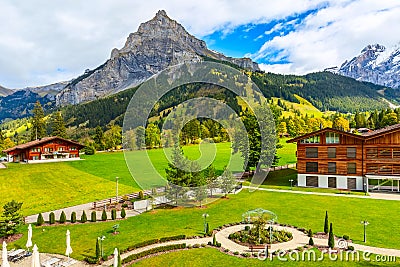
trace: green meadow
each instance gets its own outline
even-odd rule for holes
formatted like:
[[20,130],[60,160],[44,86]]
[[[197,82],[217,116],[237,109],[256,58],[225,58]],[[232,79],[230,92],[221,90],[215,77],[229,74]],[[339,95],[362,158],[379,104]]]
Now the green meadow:
[[[202,214],[206,212],[210,215],[207,220],[212,228],[228,223],[241,221],[243,213],[251,209],[260,208],[270,210],[276,213],[278,217],[278,222],[316,231],[323,231],[325,211],[329,212],[329,219],[333,224],[334,233],[339,236],[348,235],[355,243],[363,243],[363,227],[360,223],[361,220],[368,220],[370,224],[367,229],[368,237],[367,245],[400,249],[400,245],[396,233],[400,226],[398,216],[400,209],[397,201],[350,198],[345,197],[291,194],[276,192],[255,191],[251,193],[244,189],[240,194],[230,195],[228,199],[220,199],[210,204],[205,208],[188,208],[158,209],[124,220],[118,220],[120,234],[112,235],[112,227],[116,222],[102,222],[44,227],[33,227],[33,240],[43,252],[63,254],[65,250],[65,233],[68,228],[71,232],[72,244],[74,251],[73,258],[82,259],[88,255],[94,255],[96,238],[103,235],[107,237],[104,242],[105,253],[111,255],[115,247],[122,249],[126,248],[130,245],[151,239],[181,234],[185,234],[189,236],[202,234],[203,222]],[[26,240],[26,234],[21,239],[10,245],[24,247]],[[21,232],[26,232],[27,225]]]

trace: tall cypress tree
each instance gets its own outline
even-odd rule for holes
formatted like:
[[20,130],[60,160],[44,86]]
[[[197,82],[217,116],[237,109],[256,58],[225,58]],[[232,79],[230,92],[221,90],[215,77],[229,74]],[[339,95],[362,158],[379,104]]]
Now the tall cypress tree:
[[64,138],[66,138],[66,128],[64,120],[62,115],[61,112],[57,112],[54,117],[52,123],[52,135]]
[[35,140],[39,138],[42,138],[46,136],[46,131],[44,117],[44,112],[42,107],[39,101],[38,100],[35,104],[33,111],[33,116],[31,120],[32,127],[31,130],[31,140]]
[[326,211],[325,219],[324,228],[324,233],[327,234],[328,234],[329,228],[328,213],[328,211]]
[[335,244],[333,230],[332,223],[330,223],[330,226],[328,240],[328,247],[332,249],[333,249]]

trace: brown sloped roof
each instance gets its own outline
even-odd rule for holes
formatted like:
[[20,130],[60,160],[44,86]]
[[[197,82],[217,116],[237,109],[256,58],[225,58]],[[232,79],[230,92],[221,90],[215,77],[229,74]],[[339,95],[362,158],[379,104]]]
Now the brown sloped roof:
[[49,141],[56,140],[60,140],[74,144],[80,147],[84,147],[85,146],[75,141],[70,140],[55,136],[51,136],[53,137],[46,137],[32,141],[27,143],[21,144],[5,150],[2,151],[6,153],[16,150],[21,150],[25,149],[42,144]]
[[333,132],[353,137],[359,139],[363,139],[363,140],[376,138],[382,135],[394,132],[400,130],[400,124],[396,124],[394,125],[389,126],[373,131],[364,133],[360,135],[358,135],[350,133],[336,129],[330,128],[326,128],[306,134],[289,140],[287,140],[287,143],[297,142],[298,141],[309,137],[315,135],[328,131]]
[[340,130],[332,128],[323,128],[325,129],[320,129],[320,130],[309,133],[306,134],[286,141],[289,143],[296,142],[309,137],[325,132],[333,132],[353,137],[358,139],[362,139],[363,137],[360,135],[358,135]]
[[380,129],[369,132],[363,134],[361,135],[367,139],[374,138],[378,136],[392,132],[398,130],[400,130],[400,124],[396,124],[394,125],[388,126]]

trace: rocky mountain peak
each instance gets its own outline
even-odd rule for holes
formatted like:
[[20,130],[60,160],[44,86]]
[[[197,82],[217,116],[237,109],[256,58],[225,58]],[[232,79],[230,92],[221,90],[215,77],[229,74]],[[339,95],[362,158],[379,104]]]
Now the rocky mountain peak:
[[380,85],[396,88],[400,88],[400,50],[399,46],[388,49],[384,46],[380,44],[374,44],[364,47],[359,55],[350,60],[346,60],[340,67],[339,69],[331,69],[335,72],[341,75],[347,76],[358,80],[370,82]]
[[185,62],[197,62],[202,61],[204,56],[224,61],[228,61],[241,67],[253,70],[259,70],[258,64],[247,58],[231,58],[215,52],[208,49],[205,42],[188,33],[182,25],[168,17],[167,13],[163,10],[159,10],[152,19],[141,24],[136,32],[129,34],[124,46],[120,49],[115,48],[111,51],[111,55],[110,59],[96,69],[88,71],[79,77],[73,80],[57,95],[56,99],[57,105],[75,104],[92,100],[112,94],[125,89],[139,84],[151,76],[165,69],[169,66]]

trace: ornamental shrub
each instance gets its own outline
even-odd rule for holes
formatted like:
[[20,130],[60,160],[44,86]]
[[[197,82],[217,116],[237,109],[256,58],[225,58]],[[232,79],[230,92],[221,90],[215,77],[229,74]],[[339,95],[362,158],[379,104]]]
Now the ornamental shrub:
[[42,215],[43,214],[39,213],[37,219],[36,225],[39,226],[43,225],[44,224],[44,220]]
[[101,218],[102,221],[106,221],[107,219],[107,215],[106,210],[103,210]]
[[87,216],[84,210],[81,216],[81,221],[80,219],[81,223],[86,223],[87,221]]
[[55,222],[55,216],[54,212],[51,212],[49,215],[49,224],[54,224]]
[[65,223],[66,221],[66,215],[64,211],[62,211],[60,215],[59,222],[61,223]]
[[121,212],[120,214],[121,218],[125,218],[126,216],[126,212],[124,208],[125,207],[122,207]]
[[97,215],[96,211],[92,211],[91,214],[91,222],[96,222],[97,220]]
[[71,223],[75,223],[76,221],[76,212],[72,212],[71,215],[70,221]]

